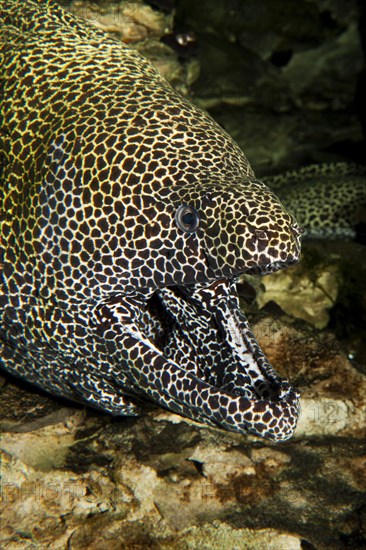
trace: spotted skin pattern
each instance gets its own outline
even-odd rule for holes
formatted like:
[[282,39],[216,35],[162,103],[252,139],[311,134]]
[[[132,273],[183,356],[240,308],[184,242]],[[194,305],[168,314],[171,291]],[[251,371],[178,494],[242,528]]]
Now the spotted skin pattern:
[[4,252],[4,291],[1,301],[1,363],[6,370],[46,390],[118,415],[138,415],[140,402],[147,399],[194,420],[241,433],[249,432],[278,442],[293,435],[299,412],[298,392],[272,368],[255,339],[240,308],[235,283],[242,272],[268,274],[299,260],[301,229],[271,191],[255,177],[247,159],[233,141],[214,121],[174,91],[145,59],[106,34],[71,16],[53,2],[5,0],[1,5],[5,20],[2,44],[4,139],[2,221]]
[[278,176],[263,179],[277,194],[287,209],[293,213],[298,221],[305,229],[304,237],[311,238],[356,238],[358,227],[366,225],[366,166],[357,165],[351,163],[339,162],[330,164],[311,165],[296,171],[290,171]]

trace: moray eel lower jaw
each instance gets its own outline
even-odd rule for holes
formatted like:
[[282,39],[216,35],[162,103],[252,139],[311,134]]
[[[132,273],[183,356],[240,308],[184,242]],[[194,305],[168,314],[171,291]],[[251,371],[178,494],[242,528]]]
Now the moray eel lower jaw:
[[[288,440],[295,430],[299,411],[298,391],[278,375],[263,353],[248,325],[246,318],[240,309],[235,280],[221,279],[210,284],[160,288],[153,293],[145,304],[148,315],[142,321],[138,330],[139,338],[146,343],[150,334],[149,346],[151,354],[157,353],[159,357],[159,372],[145,374],[142,360],[139,370],[132,373],[129,382],[136,395],[147,396],[164,407],[200,422],[244,434],[248,433],[278,442]],[[210,345],[210,354],[204,351]]]

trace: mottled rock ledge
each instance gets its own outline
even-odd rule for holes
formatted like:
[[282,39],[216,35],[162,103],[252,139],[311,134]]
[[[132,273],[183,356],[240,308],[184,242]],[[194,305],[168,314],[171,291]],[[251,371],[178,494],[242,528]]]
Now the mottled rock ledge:
[[[28,432],[4,434],[2,442],[2,549],[51,547],[55,549],[72,548],[214,548],[289,548],[361,548],[365,541],[365,471],[364,440],[349,436],[299,437],[291,442],[276,446],[199,426],[167,413],[156,412],[136,420],[115,420],[77,409],[63,409],[64,421]],[[314,411],[314,423],[325,423],[329,421]]]

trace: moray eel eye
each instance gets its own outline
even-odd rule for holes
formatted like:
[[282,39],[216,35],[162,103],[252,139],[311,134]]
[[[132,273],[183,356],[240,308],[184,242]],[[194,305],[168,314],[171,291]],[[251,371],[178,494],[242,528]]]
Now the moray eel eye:
[[178,207],[176,212],[175,219],[178,228],[185,232],[190,233],[195,232],[199,225],[199,216],[197,211],[192,206],[186,205],[182,205]]

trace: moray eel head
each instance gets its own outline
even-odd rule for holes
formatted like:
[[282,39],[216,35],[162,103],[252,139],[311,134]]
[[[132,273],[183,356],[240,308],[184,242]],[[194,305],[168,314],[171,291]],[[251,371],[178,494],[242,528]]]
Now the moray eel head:
[[298,392],[272,368],[259,346],[240,308],[235,282],[242,273],[267,274],[299,260],[301,230],[274,195],[254,174],[243,152],[213,120],[173,90],[144,58],[104,33],[69,15],[53,2],[5,0],[5,35],[3,75],[4,89],[3,105],[5,146],[3,210],[4,214],[4,293],[0,299],[2,367],[52,393],[80,401],[115,415],[138,415],[140,402],[147,399],[192,419],[239,433],[249,432],[278,442],[290,438],[296,426],[299,410]]
[[292,216],[288,214],[273,193],[261,182],[253,178],[251,179],[223,184],[195,186],[195,195],[198,187],[200,193],[198,199],[190,198],[189,189],[182,193],[182,201],[192,208],[192,215],[197,226],[196,234],[201,243],[201,252],[204,257],[215,278],[224,277],[230,278],[242,273],[263,274],[272,272],[298,261],[300,252],[299,236],[302,230]]

